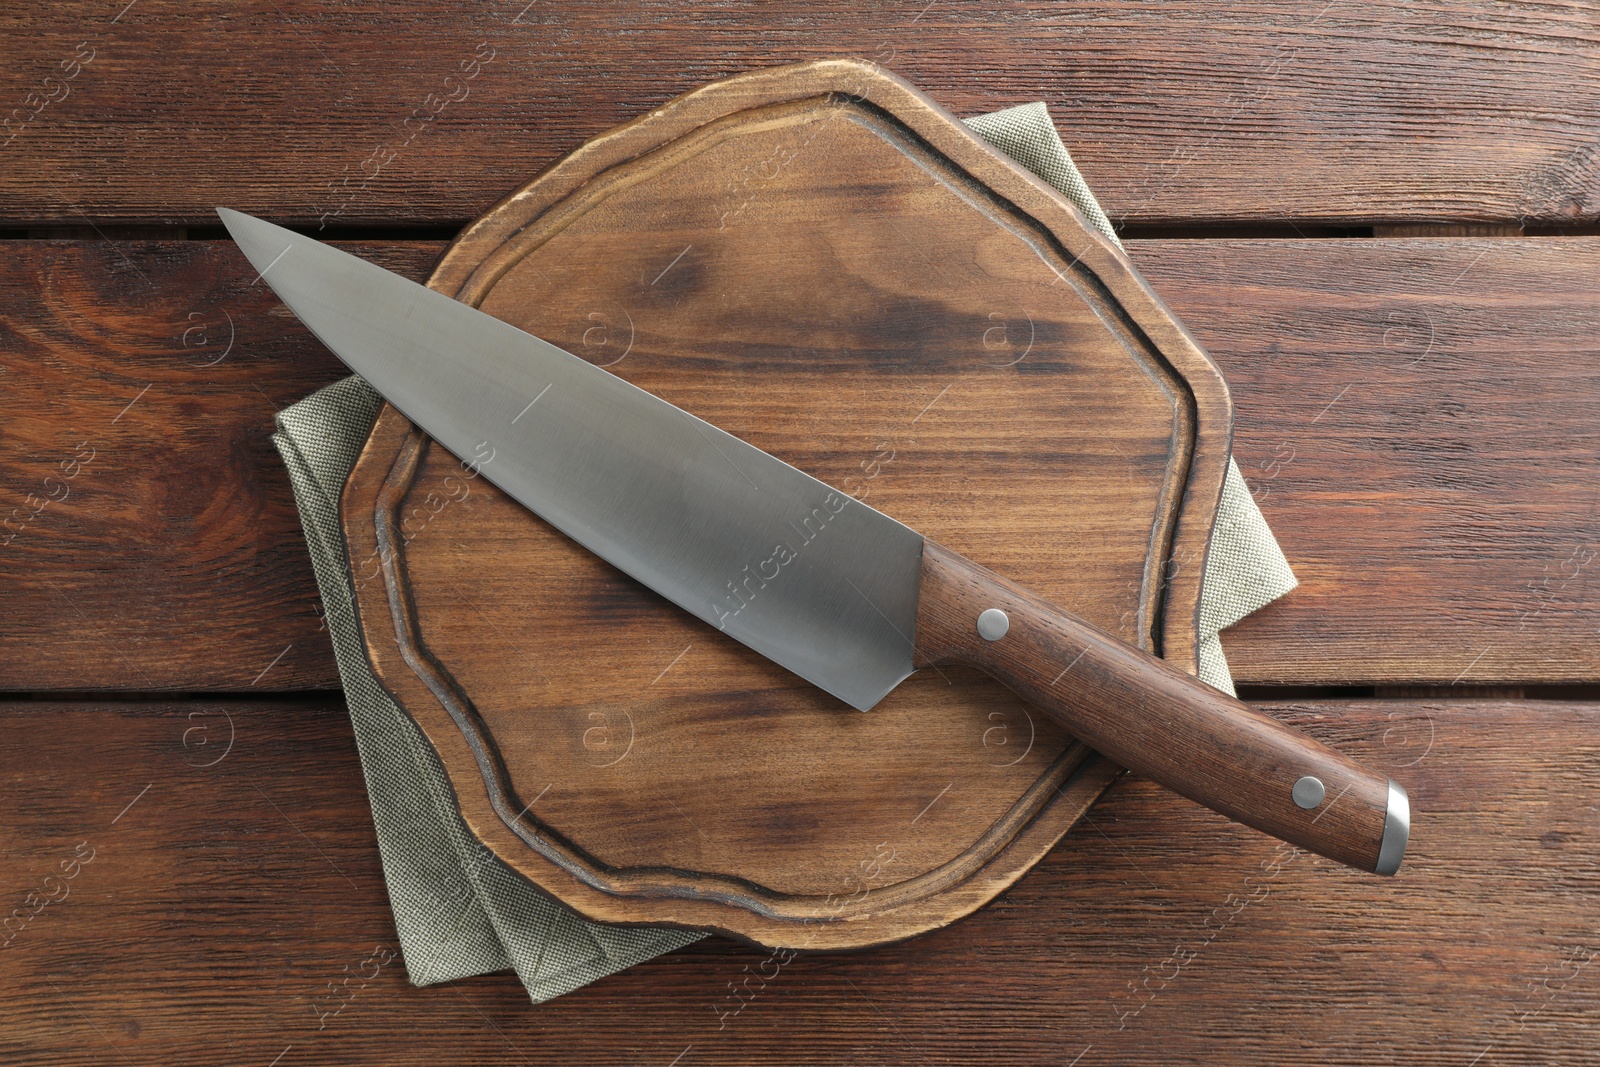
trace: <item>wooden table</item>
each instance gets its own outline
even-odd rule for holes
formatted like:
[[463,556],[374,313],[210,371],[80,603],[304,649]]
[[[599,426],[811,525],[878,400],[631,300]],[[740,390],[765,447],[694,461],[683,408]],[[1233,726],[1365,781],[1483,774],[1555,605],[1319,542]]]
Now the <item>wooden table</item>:
[[[1189,3],[773,4],[440,3],[377,8],[285,0],[236,7],[116,0],[0,12],[0,314],[1,687],[0,896],[13,918],[0,938],[0,1061],[22,1063],[520,1063],[1555,1064],[1589,1062],[1600,1035],[1600,815],[1600,429],[1600,12],[1593,6],[1266,2],[1242,13]],[[963,115],[1043,98],[1142,268],[1228,373],[1239,411],[1236,454],[1304,585],[1224,636],[1246,696],[1407,783],[1417,816],[1412,852],[1399,879],[1384,882],[1299,855],[1140,781],[1124,780],[1032,875],[979,915],[894,948],[789,961],[709,940],[535,1008],[508,973],[419,990],[407,983],[397,950],[353,741],[285,475],[268,439],[273,413],[342,371],[251,279],[209,210],[218,202],[310,229],[418,278],[461,224],[580,141],[708,79],[759,66],[836,53],[875,57]],[[468,81],[460,63],[493,52]]]

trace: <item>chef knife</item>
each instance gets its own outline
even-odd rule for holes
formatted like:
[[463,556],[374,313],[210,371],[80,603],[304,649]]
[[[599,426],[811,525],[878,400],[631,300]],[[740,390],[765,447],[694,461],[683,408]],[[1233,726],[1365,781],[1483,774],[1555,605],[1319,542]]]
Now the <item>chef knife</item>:
[[483,312],[315,240],[236,211],[217,209],[230,233],[262,278],[322,342],[413,422],[531,511],[600,557],[687,611],[857,709],[866,711],[920,667],[955,661],[983,669],[1107,756],[1201,804],[1299,846],[1362,869],[1392,875],[1399,867],[1409,835],[1409,801],[1401,786],[924,537],[882,513],[612,374]]

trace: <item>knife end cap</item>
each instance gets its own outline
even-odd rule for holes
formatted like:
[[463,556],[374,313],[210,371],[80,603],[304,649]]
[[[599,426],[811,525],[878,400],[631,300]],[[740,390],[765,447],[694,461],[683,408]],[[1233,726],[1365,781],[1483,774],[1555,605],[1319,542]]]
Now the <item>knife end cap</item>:
[[1410,825],[1410,812],[1408,795],[1405,789],[1390,779],[1388,785],[1388,799],[1384,830],[1375,872],[1381,875],[1392,876],[1398,871],[1408,844]]

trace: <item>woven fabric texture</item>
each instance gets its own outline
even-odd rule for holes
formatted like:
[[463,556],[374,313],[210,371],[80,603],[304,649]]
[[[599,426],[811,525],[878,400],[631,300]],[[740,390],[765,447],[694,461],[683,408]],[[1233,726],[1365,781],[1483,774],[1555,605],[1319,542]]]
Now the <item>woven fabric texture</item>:
[[544,1001],[704,936],[693,932],[613,927],[586,922],[533,887],[472,837],[454,806],[442,763],[419,729],[380,687],[366,660],[354,615],[354,593],[339,514],[339,497],[382,402],[376,391],[354,376],[329,386],[279,414],[274,441],[286,463],[309,547],[369,793],[381,859],[409,980],[419,985],[514,968],[534,1002]]
[[[353,588],[339,514],[339,497],[379,410],[381,399],[364,381],[354,377],[333,384],[279,413],[274,441],[286,465],[313,563],[371,802],[381,860],[408,975],[414,984],[423,985],[513,968],[535,1003],[543,1001],[705,936],[678,930],[611,927],[588,922],[552,901],[473,839],[454,806],[442,764],[419,730],[380,687],[365,658],[354,614]],[[1201,678],[1231,693],[1232,684],[1217,632],[1294,587],[1294,576],[1231,460],[1203,588]],[[1042,102],[967,120],[974,131],[1066,195],[1095,227],[1115,242],[1116,236],[1057,134]]]

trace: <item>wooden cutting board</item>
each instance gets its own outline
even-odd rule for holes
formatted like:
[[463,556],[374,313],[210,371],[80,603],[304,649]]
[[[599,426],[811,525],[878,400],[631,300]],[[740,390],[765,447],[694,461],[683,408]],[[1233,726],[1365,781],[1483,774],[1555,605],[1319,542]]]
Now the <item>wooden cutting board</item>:
[[[1053,190],[985,144],[925,96],[869,62],[823,61],[746,74],[693,92],[583,146],[473,223],[445,254],[429,285],[554,342],[765,449],[1130,641],[1195,670],[1198,589],[1229,448],[1231,408],[1221,375],[1119,252]],[[470,829],[501,858],[555,897],[596,921],[707,927],[773,947],[848,948],[895,940],[952,922],[986,903],[1036,863],[1120,772],[982,675],[958,669],[922,671],[866,715],[851,710],[612,570],[477,477],[471,456],[454,458],[386,406],[351,477],[342,505],[363,631],[375,672],[438,749]]]

